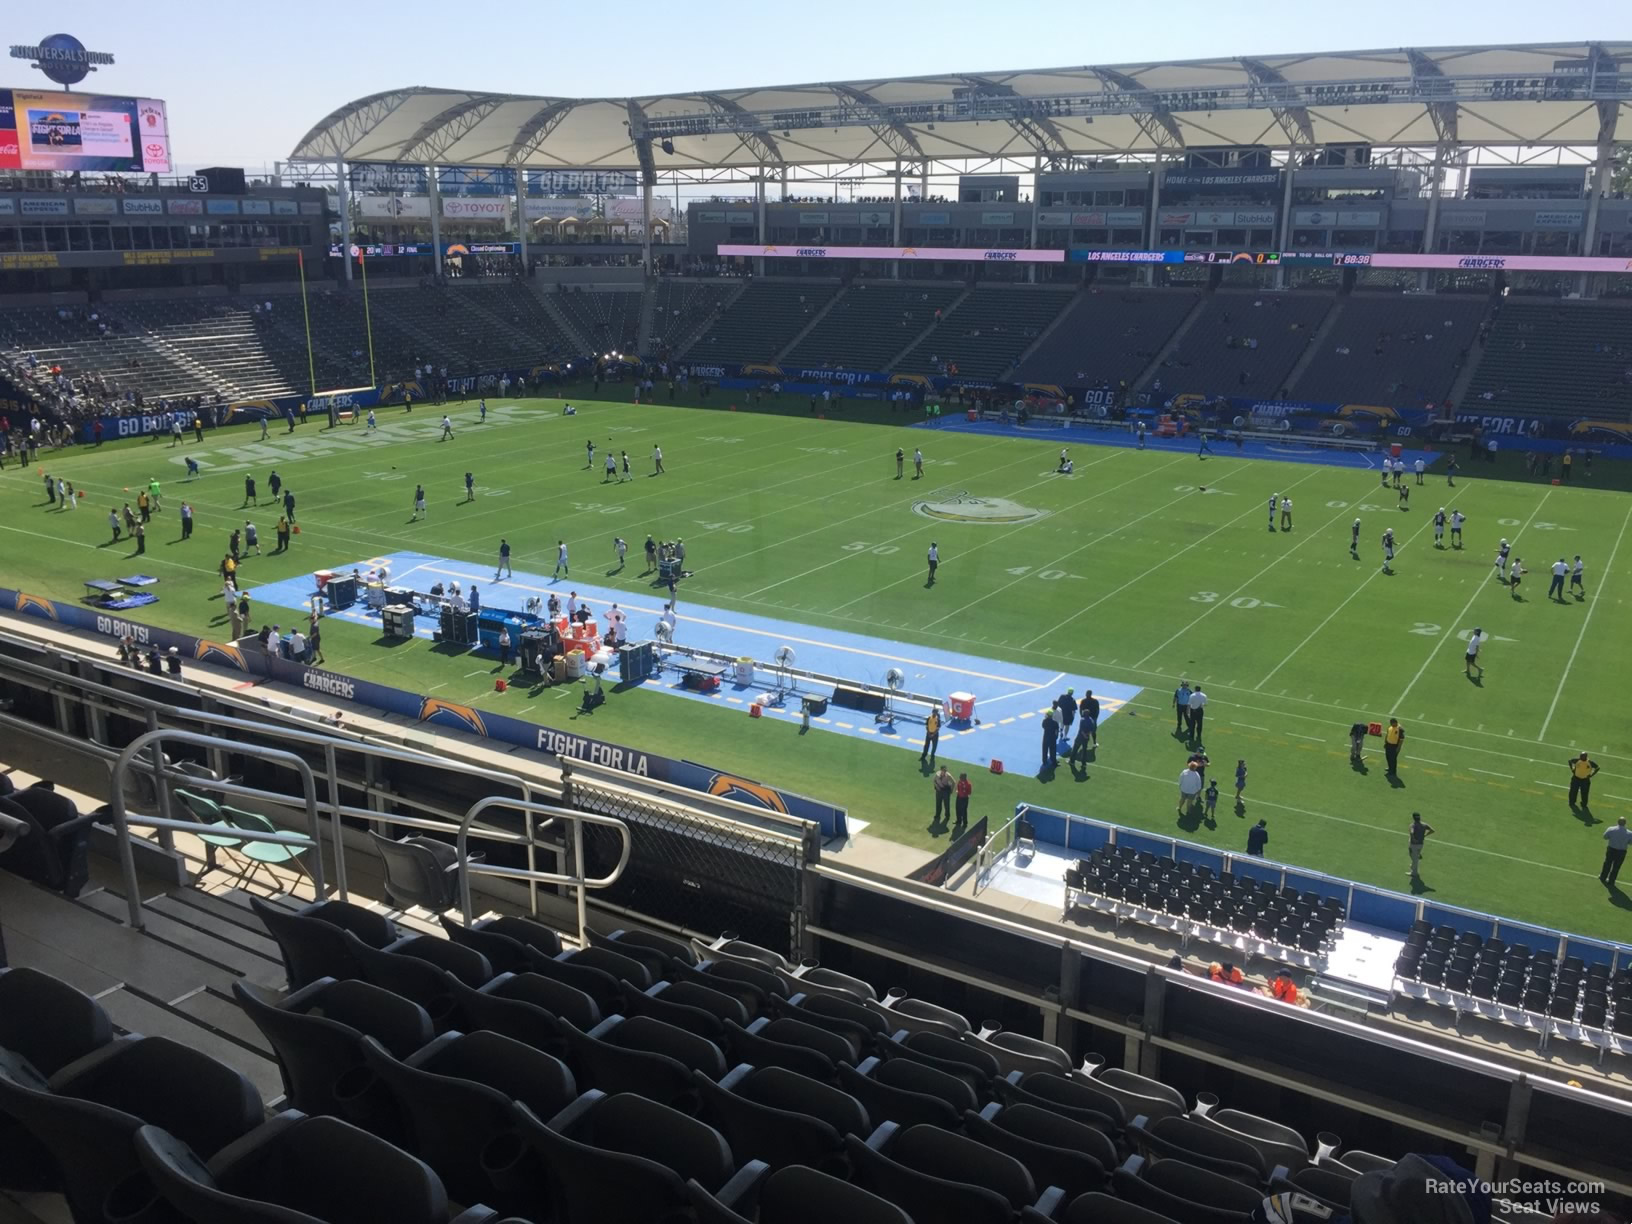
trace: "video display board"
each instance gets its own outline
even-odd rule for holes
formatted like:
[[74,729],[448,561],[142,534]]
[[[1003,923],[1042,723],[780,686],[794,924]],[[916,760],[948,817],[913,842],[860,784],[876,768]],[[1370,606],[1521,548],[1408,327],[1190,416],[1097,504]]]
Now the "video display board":
[[0,88],[0,169],[100,172],[147,172],[170,173],[173,169],[166,109],[162,100],[121,96]]

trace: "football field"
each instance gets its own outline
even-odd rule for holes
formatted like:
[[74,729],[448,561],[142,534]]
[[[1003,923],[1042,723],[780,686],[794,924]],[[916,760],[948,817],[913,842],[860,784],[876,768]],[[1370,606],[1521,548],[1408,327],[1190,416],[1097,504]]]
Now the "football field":
[[[243,562],[239,583],[251,593],[370,558],[411,554],[486,575],[507,537],[517,573],[549,577],[564,539],[576,581],[629,603],[639,638],[664,595],[641,560],[644,540],[684,538],[691,577],[680,586],[681,642],[689,614],[744,636],[738,652],[766,659],[779,633],[821,659],[827,637],[855,664],[854,680],[880,685],[897,649],[907,670],[962,669],[1034,694],[959,734],[942,734],[940,754],[974,781],[973,813],[1001,823],[1021,800],[1241,850],[1250,824],[1267,819],[1271,858],[1599,937],[1632,938],[1632,899],[1597,883],[1604,827],[1632,811],[1632,635],[1626,628],[1632,496],[1588,486],[1486,479],[1466,463],[1453,490],[1436,466],[1403,508],[1373,467],[1305,464],[1251,455],[1097,446],[1082,436],[992,437],[925,427],[707,409],[582,402],[572,418],[544,399],[451,408],[456,436],[441,442],[440,408],[379,408],[376,433],[361,425],[241,426],[173,447],[168,438],[42,453],[39,466],[87,493],[73,512],[47,505],[37,469],[0,471],[0,584],[72,602],[87,580],[146,570],[161,600],[133,617],[203,636],[226,632],[218,572],[230,531],[253,518],[266,554]],[[928,849],[946,836],[931,832],[932,790],[915,742],[749,717],[742,702],[680,698],[655,686],[616,692],[594,714],[578,716],[577,686],[494,692],[494,660],[447,654],[422,640],[386,649],[376,627],[330,618],[323,629],[328,668],[728,770],[845,805],[875,833]],[[1119,700],[1087,765],[1040,772],[1040,711],[1059,691],[1102,686]],[[1204,743],[1223,794],[1213,822],[1176,814],[1177,780],[1189,750],[1174,734],[1173,689],[1185,678],[1208,692]],[[107,516],[156,476],[165,494],[138,565],[128,541],[111,544]],[[1350,766],[1347,728],[1396,717],[1406,730],[1398,778],[1386,778],[1380,740],[1369,739],[1363,768]],[[266,480],[273,467],[297,498],[301,535],[277,555]],[[1566,805],[1567,760],[1582,749],[1602,766],[1587,813]],[[1405,827],[1416,810],[1435,828],[1416,884],[1408,882]],[[1585,593],[1547,599],[1551,564],[1582,555]],[[1433,514],[1440,506],[1466,515],[1464,548],[1435,547]],[[1514,596],[1492,567],[1502,537],[1529,572]],[[1464,675],[1464,641],[1476,627],[1487,635],[1480,681]],[[1293,498],[1292,527],[1268,526],[1271,494]],[[628,451],[631,478],[605,480],[606,450]],[[195,535],[182,542],[176,508],[184,497],[195,508]],[[1380,537],[1391,526],[1397,543],[1393,574],[1382,571]],[[1236,760],[1249,765],[1244,803],[1233,802]],[[255,476],[263,504],[244,508],[244,476]],[[279,620],[274,601],[256,599],[256,623]],[[415,484],[427,490],[428,516],[412,521]],[[1055,472],[1061,441],[1070,445],[1074,472]],[[930,586],[924,556],[933,541],[941,561]],[[484,583],[485,605],[519,605]],[[629,565],[615,565],[616,536],[629,541]],[[1350,524],[1361,519],[1358,559],[1350,555]],[[182,456],[196,458],[202,475],[188,481]]]

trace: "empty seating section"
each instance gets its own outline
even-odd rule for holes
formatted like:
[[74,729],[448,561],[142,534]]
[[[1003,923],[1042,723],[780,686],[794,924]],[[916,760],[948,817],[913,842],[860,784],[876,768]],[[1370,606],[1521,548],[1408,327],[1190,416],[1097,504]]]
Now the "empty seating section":
[[[1242,1222],[1268,1193],[1293,1189],[1346,1209],[1355,1176],[1391,1162],[1198,1095],[1193,1105],[1168,1084],[1091,1059],[1077,1069],[1063,1050],[1037,1039],[973,1026],[961,1014],[733,939],[684,942],[660,935],[614,930],[573,951],[547,926],[514,917],[445,926],[452,939],[400,934],[382,915],[334,900],[297,909],[276,900],[255,906],[286,958],[292,994],[238,984],[236,998],[275,1056],[286,1088],[282,1111],[267,1118],[251,1084],[231,1068],[163,1037],[117,1036],[98,1003],[37,970],[0,971],[0,1186],[67,1194],[77,1220],[110,1224],[152,1201],[192,1224],[376,1220],[472,1224],[639,1224],[658,1219],[769,1224],[1059,1221]],[[1466,946],[1423,931],[1421,954]],[[605,1017],[565,977],[600,992]],[[1554,993],[1565,975],[1547,968]]]
[[1336,300],[1330,294],[1218,292],[1205,302],[1199,315],[1154,376],[1162,381],[1162,398],[1181,392],[1275,398]]
[[1226,872],[1215,874],[1212,868],[1121,846],[1103,846],[1068,870],[1066,878],[1066,911],[1076,905],[1114,918],[1168,931],[1188,943],[1192,938],[1219,948],[1313,968],[1321,967],[1346,917],[1341,903],[1335,899]]
[[700,338],[681,355],[687,362],[771,362],[834,296],[838,288],[832,284],[797,282],[753,282],[702,332]]
[[214,380],[180,364],[173,355],[156,346],[138,330],[125,324],[116,312],[100,306],[80,317],[71,311],[60,320],[54,307],[7,307],[0,310],[0,347],[12,353],[33,353],[43,367],[60,367],[69,378],[100,377],[115,391],[141,391],[149,400],[220,389]]
[[577,290],[552,294],[552,301],[562,310],[595,354],[613,353],[635,354],[638,347],[642,294],[639,290],[588,292]]
[[959,290],[949,287],[897,286],[886,284],[857,284],[846,290],[822,319],[785,355],[784,364],[790,367],[838,367],[866,371],[881,371],[920,334],[937,325],[936,315],[954,300]]
[[[369,330],[361,292],[312,291],[308,298],[312,346],[309,364],[306,325],[299,297],[284,295],[256,302],[247,298],[163,299],[113,303],[59,315],[55,307],[0,308],[0,350],[34,353],[43,366],[61,365],[70,377],[101,376],[115,392],[140,391],[150,408],[163,398],[216,392],[231,400],[307,392],[314,373],[320,390],[360,386],[369,381]],[[385,382],[406,377],[419,364],[447,365],[450,375],[527,367],[577,355],[573,344],[529,287],[509,283],[435,288],[376,287],[370,300],[376,377]],[[639,316],[639,293],[619,294],[619,329],[632,347]]]
[[1062,289],[1018,289],[976,288],[944,317],[942,324],[923,337],[894,367],[900,372],[922,374],[945,374],[975,379],[994,379],[1002,376],[1072,300],[1075,291]]
[[1071,306],[1055,328],[1015,371],[1014,381],[1062,385],[1117,387],[1122,380],[1131,385],[1153,360],[1198,301],[1195,293],[1115,289],[1083,293]]
[[1608,303],[1532,303],[1507,299],[1496,313],[1463,404],[1470,410],[1542,416],[1627,421],[1632,411],[1632,306]]
[[1368,296],[1354,295],[1340,302],[1333,325],[1322,339],[1318,352],[1290,389],[1294,399],[1323,403],[1349,403],[1416,408],[1446,400],[1463,362],[1471,358],[1486,300],[1445,295],[1430,297],[1411,295]]
[[650,346],[654,355],[678,353],[695,340],[739,291],[739,285],[714,281],[689,281],[666,278],[658,281],[655,290]]
[[1554,948],[1536,948],[1420,920],[1411,927],[1394,967],[1396,996],[1450,1009],[1457,1017],[1474,1016],[1524,1029],[1540,1036],[1544,1047],[1552,1038],[1582,1043],[1604,1052],[1632,1038],[1632,971],[1624,966],[1616,973],[1603,963],[1588,964],[1579,956],[1566,956],[1561,962]]

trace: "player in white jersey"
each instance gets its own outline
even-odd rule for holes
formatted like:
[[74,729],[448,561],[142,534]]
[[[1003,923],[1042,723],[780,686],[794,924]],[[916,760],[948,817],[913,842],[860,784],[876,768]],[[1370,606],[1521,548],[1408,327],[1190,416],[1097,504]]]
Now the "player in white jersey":
[[923,458],[921,448],[915,448],[913,458],[915,469],[915,474],[914,479],[918,479],[922,477],[923,473]]
[[1414,469],[1416,478],[1415,483],[1420,486],[1424,483],[1425,469],[1425,463],[1423,459],[1419,457],[1414,461]]
[[586,468],[592,468],[594,461],[594,453],[595,445],[592,438],[586,441]]
[[1351,541],[1350,550],[1351,556],[1358,561],[1358,544],[1361,528],[1361,520],[1357,517],[1353,523],[1351,529]]
[[[1484,668],[1478,662],[1478,656],[1484,640],[1482,628],[1476,627],[1466,646],[1465,659],[1465,674],[1471,679],[1477,679],[1482,678]],[[1478,676],[1473,675],[1476,668],[1478,672]]]
[[1384,531],[1381,541],[1384,555],[1382,573],[1392,573],[1392,563],[1395,546],[1393,530],[1389,528]]
[[1458,510],[1452,510],[1450,517],[1450,531],[1452,548],[1457,549],[1462,548],[1462,529],[1466,517]]
[[1494,566],[1500,579],[1506,582],[1506,573],[1511,547],[1507,539],[1500,540],[1499,550],[1494,562]]
[[1443,540],[1447,517],[1446,512],[1442,506],[1436,512],[1433,519],[1435,548],[1444,548]]
[[370,432],[377,430],[377,423],[374,411],[370,409],[367,415],[366,429]]
[[624,567],[627,550],[627,543],[622,537],[615,537],[614,544],[614,548],[619,570]]
[[1521,558],[1515,557],[1512,562],[1508,582],[1513,600],[1520,600],[1518,592],[1522,578],[1525,572]]
[[1270,497],[1268,501],[1268,529],[1273,532],[1276,528],[1276,516],[1280,502],[1280,496],[1276,494]]
[[558,544],[558,557],[552,577],[558,577],[563,573],[571,574],[568,562],[568,547],[562,539]]
[[448,440],[452,439],[454,435],[450,417],[444,413],[441,423],[442,431],[441,440]]
[[1280,509],[1280,529],[1284,531],[1290,531],[1293,525],[1292,514],[1293,502],[1289,495],[1281,498]]
[[612,451],[608,450],[604,460],[605,473],[602,483],[617,480],[617,457]]
[[1575,555],[1570,580],[1571,593],[1579,600],[1584,599],[1584,568],[1583,561],[1580,555]]

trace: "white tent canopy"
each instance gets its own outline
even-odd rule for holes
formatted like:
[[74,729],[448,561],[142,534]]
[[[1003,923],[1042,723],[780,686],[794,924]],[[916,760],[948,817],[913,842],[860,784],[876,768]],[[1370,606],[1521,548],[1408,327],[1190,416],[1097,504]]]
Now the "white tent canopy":
[[573,99],[407,86],[343,105],[312,128],[291,153],[295,160],[615,170],[695,169],[1009,156],[1106,156],[1220,146],[1408,145],[1592,146],[1614,134],[1616,120],[1632,106],[1632,43],[1575,42],[1516,46],[1378,50],[1013,71],[735,89],[648,97]]

